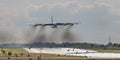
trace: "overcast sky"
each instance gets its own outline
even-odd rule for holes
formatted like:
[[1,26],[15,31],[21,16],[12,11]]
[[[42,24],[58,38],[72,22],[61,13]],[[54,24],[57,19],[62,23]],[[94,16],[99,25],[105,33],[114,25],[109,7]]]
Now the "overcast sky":
[[112,37],[112,42],[114,42],[119,43],[120,41],[120,0],[0,0],[0,29],[2,30],[11,31],[15,31],[22,30],[28,27],[30,25],[28,24],[43,23],[49,23],[50,21],[50,17],[51,15],[54,16],[54,20],[57,22],[80,22],[82,23],[74,27],[73,31],[75,31],[80,37],[80,41],[78,42],[85,42],[100,43],[108,43],[108,38],[110,34]]

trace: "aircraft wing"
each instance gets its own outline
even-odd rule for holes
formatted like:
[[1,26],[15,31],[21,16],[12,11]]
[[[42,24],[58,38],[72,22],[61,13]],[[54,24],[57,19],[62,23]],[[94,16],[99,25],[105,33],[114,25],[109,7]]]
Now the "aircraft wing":
[[37,26],[65,26],[69,25],[72,26],[76,24],[80,24],[78,23],[50,23],[46,24],[38,24],[32,25],[36,27]]
[[34,24],[36,25],[32,25],[36,27],[37,26],[42,26],[44,24]]
[[76,24],[76,25],[80,23],[56,23],[55,25],[64,25],[62,26],[71,25],[75,25]]

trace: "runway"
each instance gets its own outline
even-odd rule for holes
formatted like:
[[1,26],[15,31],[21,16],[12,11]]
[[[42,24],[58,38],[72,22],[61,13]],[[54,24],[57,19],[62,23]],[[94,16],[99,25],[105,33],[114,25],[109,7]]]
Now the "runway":
[[70,56],[86,56],[88,58],[112,58],[110,59],[115,58],[116,58],[120,59],[120,53],[102,53],[91,50],[80,49],[74,48],[31,48],[33,49],[23,48],[30,53],[42,53],[55,54],[65,55]]

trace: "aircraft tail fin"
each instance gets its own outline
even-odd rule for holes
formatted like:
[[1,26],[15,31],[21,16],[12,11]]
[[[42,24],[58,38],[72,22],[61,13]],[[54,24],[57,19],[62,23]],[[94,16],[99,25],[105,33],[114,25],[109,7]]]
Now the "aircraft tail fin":
[[53,20],[53,16],[51,16],[51,22],[55,22]]

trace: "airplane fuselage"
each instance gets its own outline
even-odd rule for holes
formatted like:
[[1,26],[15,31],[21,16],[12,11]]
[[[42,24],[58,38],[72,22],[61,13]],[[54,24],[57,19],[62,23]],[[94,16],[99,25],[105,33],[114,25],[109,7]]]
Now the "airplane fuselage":
[[53,21],[53,17],[51,15],[51,23],[43,24],[37,24],[33,25],[34,27],[41,26],[51,26],[53,28],[57,28],[57,26],[72,26],[76,24],[79,24],[77,23],[57,23]]

